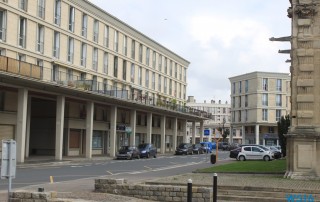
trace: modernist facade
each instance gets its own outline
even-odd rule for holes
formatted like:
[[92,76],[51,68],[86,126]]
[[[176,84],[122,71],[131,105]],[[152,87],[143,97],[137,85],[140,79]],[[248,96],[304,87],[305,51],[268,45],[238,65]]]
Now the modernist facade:
[[60,160],[64,156],[84,156],[90,159],[92,155],[105,155],[114,156],[120,145],[136,145],[144,141],[152,143],[163,153],[167,150],[166,146],[175,148],[176,144],[186,139],[187,122],[200,122],[205,119],[206,113],[185,107],[187,80],[186,76],[189,62],[133,28],[94,5],[86,0],[0,0],[0,139],[15,139],[17,143],[17,161],[22,162],[31,155],[53,155]]
[[[186,105],[195,109],[202,110],[200,111],[205,111],[209,114],[211,115],[210,119],[206,120],[202,123],[199,122],[195,123],[188,123],[188,134],[192,134],[192,131],[195,130],[196,132],[195,140],[192,140],[192,136],[191,138],[192,142],[194,142],[199,143],[201,140],[206,141],[213,141],[215,137],[216,134],[221,133],[217,130],[220,128],[229,128],[230,130],[231,112],[231,105],[226,101],[224,102],[212,100],[209,102],[203,101],[205,102],[196,102],[196,101],[193,96],[188,96],[187,103]],[[209,130],[211,134],[207,135],[208,134],[204,134],[203,138],[201,138],[201,134],[203,134],[203,133],[202,129]],[[228,136],[226,141],[230,140],[229,139],[229,136]],[[239,137],[234,137],[232,138],[236,139]]]
[[236,76],[229,78],[231,85],[231,132],[234,134],[231,137],[235,134],[242,137],[241,139],[232,141],[244,144],[279,145],[277,124],[281,117],[290,113],[290,77],[289,73],[257,72],[252,72],[245,74]]

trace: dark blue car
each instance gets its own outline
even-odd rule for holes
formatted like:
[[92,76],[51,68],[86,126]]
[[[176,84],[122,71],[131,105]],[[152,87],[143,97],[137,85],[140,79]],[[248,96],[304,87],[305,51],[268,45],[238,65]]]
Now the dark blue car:
[[152,145],[153,144],[147,143],[143,143],[138,146],[138,148],[140,152],[140,157],[143,158],[143,157],[148,158],[152,157],[156,158],[157,152],[157,148]]

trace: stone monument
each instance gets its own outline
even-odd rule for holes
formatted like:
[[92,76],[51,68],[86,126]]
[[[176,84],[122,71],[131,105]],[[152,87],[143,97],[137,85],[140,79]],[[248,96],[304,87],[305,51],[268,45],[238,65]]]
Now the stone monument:
[[318,12],[320,8],[320,0],[290,0],[291,6],[288,10],[288,17],[292,19],[291,48],[290,54],[291,60],[291,65],[290,69],[291,75],[291,126],[287,136],[287,168],[285,177],[296,179],[315,179],[320,180],[320,12]]

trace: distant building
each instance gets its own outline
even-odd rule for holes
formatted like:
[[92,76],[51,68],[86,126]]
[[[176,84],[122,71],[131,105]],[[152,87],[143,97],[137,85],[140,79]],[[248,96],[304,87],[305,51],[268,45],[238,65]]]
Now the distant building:
[[[203,128],[206,130],[210,130],[211,133],[209,137],[204,134],[203,139],[202,141],[200,136],[201,136],[200,123],[199,121],[196,125],[195,123],[196,129],[196,135],[195,142],[207,141],[211,141],[214,136],[212,135],[217,134],[218,134],[218,128],[230,128],[231,115],[230,110],[231,112],[231,106],[227,101],[225,102],[221,102],[221,100],[216,101],[212,100],[209,102],[204,101],[203,103],[198,102],[198,104],[196,101],[193,96],[188,96],[187,104],[185,104],[189,107],[207,112],[211,115],[211,119],[203,121]],[[187,127],[188,135],[191,139],[192,129],[192,123],[189,122]]]
[[231,85],[231,131],[232,135],[229,137],[233,137],[233,142],[255,144],[278,145],[278,132],[277,123],[281,117],[290,113],[290,77],[289,73],[259,72],[253,72],[229,78]]

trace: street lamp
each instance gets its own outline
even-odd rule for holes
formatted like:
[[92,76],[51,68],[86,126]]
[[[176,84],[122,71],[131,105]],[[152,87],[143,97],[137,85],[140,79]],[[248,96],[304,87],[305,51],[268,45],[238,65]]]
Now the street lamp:
[[224,141],[224,125],[226,122],[225,118],[223,118],[222,132],[223,139]]

